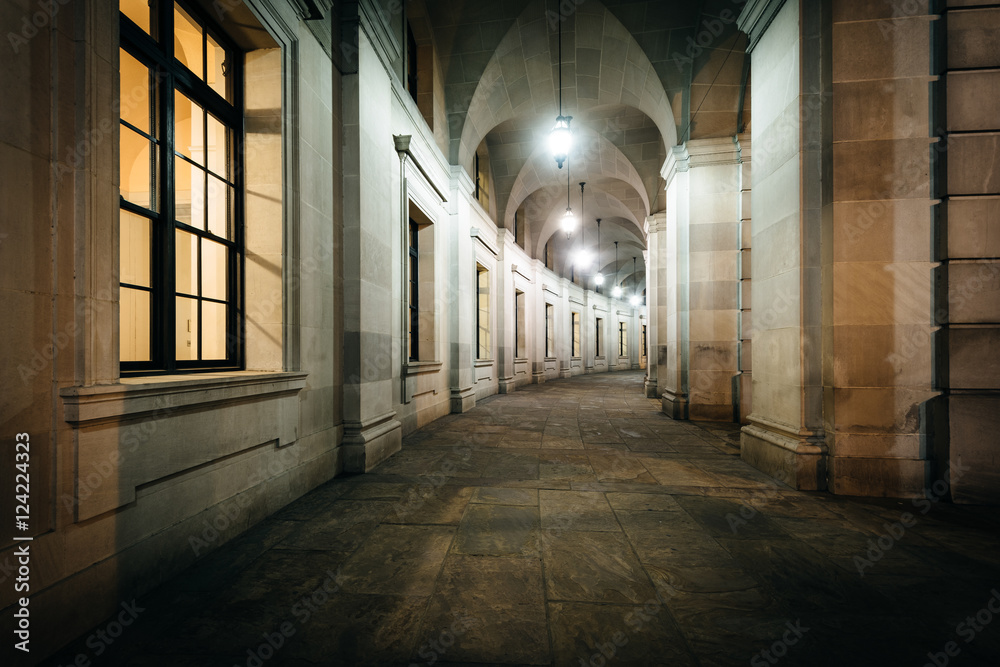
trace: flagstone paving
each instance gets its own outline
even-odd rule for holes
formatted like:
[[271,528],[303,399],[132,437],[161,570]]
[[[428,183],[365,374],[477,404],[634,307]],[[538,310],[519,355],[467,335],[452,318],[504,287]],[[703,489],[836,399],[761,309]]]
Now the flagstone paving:
[[81,653],[95,665],[446,665],[915,665],[1000,665],[1000,518],[997,509],[893,499],[856,499],[792,490],[740,461],[737,425],[673,421],[659,412],[659,402],[642,397],[642,373],[628,372],[558,380],[482,400],[473,411],[436,420],[405,438],[402,451],[367,475],[338,477],[285,508],[138,602],[145,612],[103,655],[96,657],[83,636],[49,663],[70,664]]

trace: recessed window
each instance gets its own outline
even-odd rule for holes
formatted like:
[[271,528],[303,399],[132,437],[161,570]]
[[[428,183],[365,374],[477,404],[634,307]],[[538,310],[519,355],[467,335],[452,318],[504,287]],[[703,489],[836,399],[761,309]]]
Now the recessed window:
[[178,2],[121,2],[120,92],[120,216],[119,220],[120,356],[122,373],[238,368],[242,362],[241,310],[243,246],[240,199],[242,183],[239,162],[242,122],[238,81],[239,61],[235,47],[205,19]]
[[475,172],[476,176],[475,185],[475,197],[484,210],[489,211],[490,204],[489,181],[490,176],[489,169],[489,162],[488,157],[485,153],[485,148],[481,148],[475,155]]
[[602,350],[603,344],[603,318],[596,318],[595,331],[595,356],[599,357],[603,354]]
[[627,345],[627,322],[619,322],[619,330],[618,334],[619,340],[619,357],[626,357],[628,352]]
[[545,325],[546,333],[545,356],[550,357],[554,356],[555,352],[555,337],[554,306],[551,304],[545,304]]
[[420,284],[419,279],[419,227],[412,217],[409,221],[409,324],[408,338],[409,358],[413,362],[419,359],[419,322],[420,318],[419,301]]
[[521,291],[515,291],[515,358],[524,358],[526,355],[526,337],[525,314],[525,293]]
[[641,330],[641,357],[647,357],[647,325],[643,324]]
[[487,269],[481,265],[477,264],[476,282],[477,286],[477,359],[491,359],[490,318],[490,302],[489,273]]
[[581,323],[580,314],[576,312],[571,312],[572,340],[572,357],[581,357]]

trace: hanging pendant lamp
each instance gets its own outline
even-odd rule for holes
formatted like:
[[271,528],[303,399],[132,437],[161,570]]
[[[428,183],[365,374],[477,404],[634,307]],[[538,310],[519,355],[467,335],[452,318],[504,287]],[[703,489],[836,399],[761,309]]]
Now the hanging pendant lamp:
[[563,116],[562,109],[562,68],[561,45],[561,31],[562,17],[560,12],[557,19],[558,23],[558,78],[559,110],[555,125],[550,133],[549,140],[549,146],[557,163],[559,169],[561,169],[568,156],[572,141],[570,125],[573,116]]

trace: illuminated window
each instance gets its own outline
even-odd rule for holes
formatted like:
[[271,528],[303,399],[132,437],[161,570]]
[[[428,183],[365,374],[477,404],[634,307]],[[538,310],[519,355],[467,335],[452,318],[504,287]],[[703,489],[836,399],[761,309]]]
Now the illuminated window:
[[623,322],[619,322],[619,357],[626,357],[628,352],[627,347],[627,323]]
[[242,362],[240,309],[242,290],[240,275],[243,253],[239,140],[242,135],[241,97],[239,87],[241,61],[234,46],[210,22],[177,2],[121,1],[120,94],[120,216],[119,239],[120,267],[120,357],[122,373],[238,368]]
[[526,338],[525,315],[525,294],[521,291],[516,291],[515,296],[515,358],[524,358],[526,355]]
[[489,185],[489,163],[488,156],[481,155],[482,150],[475,154],[475,173],[476,177],[475,184],[475,197],[484,210],[489,211],[490,204]]
[[491,359],[490,322],[490,302],[489,271],[477,263],[477,338],[478,342],[477,349],[477,359]]
[[603,328],[603,318],[596,318],[595,333],[595,356],[599,357],[602,356]]
[[576,312],[571,312],[572,322],[572,357],[581,357],[581,325],[580,314]]
[[545,356],[550,357],[554,356],[555,352],[554,337],[554,306],[551,304],[545,304],[545,325],[546,333]]

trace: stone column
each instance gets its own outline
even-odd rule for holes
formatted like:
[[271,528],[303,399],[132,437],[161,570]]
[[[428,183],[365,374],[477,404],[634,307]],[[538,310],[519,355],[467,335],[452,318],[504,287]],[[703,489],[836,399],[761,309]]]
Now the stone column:
[[[922,496],[928,473],[926,407],[937,394],[932,385],[932,302],[933,210],[929,174],[931,156],[929,75],[937,57],[930,39],[933,17],[923,12],[901,14],[888,7],[878,13],[847,5],[835,9],[832,29],[833,139],[832,242],[822,255],[826,281],[832,281],[832,297],[825,305],[824,345],[831,346],[832,361],[824,370],[826,425],[830,449],[829,482],[832,491],[849,495]],[[987,164],[994,159],[995,145],[990,150],[967,164]]]
[[663,231],[664,211],[646,218],[644,226],[647,240],[647,249],[644,253],[646,264],[647,348],[646,376],[644,386],[646,398],[655,398],[659,396],[657,385],[658,369],[658,334],[657,319],[659,310],[658,295],[659,266],[662,262],[661,238]]
[[755,299],[753,409],[740,439],[743,459],[801,489],[826,488],[826,435],[824,430],[822,371],[822,273],[820,254],[824,203],[829,201],[831,161],[828,144],[824,144],[823,123],[829,118],[829,91],[824,87],[822,66],[830,57],[823,54],[822,4],[805,0],[763,1],[748,4],[739,17],[739,27],[747,33],[754,75],[752,105],[754,155],[752,215],[752,242],[755,252],[752,273]]
[[740,150],[733,137],[692,140],[687,143],[689,172],[689,339],[681,342],[688,347],[689,371],[689,419],[696,420],[735,421],[737,417],[733,388],[738,369],[738,297],[739,291],[738,256],[740,178]]
[[688,356],[686,342],[689,338],[688,304],[689,300],[688,270],[689,252],[688,205],[689,201],[688,152],[686,146],[675,146],[668,154],[661,173],[666,182],[665,230],[659,236],[659,254],[664,264],[658,270],[658,312],[657,319],[659,344],[658,359],[658,388],[664,413],[675,419],[688,419]]
[[534,315],[533,322],[528,325],[529,339],[533,341],[532,348],[532,370],[531,381],[534,385],[546,382],[545,367],[546,350],[545,345],[546,307],[544,293],[544,279],[545,271],[543,261],[535,259],[534,266],[535,285],[530,294],[530,308]]

